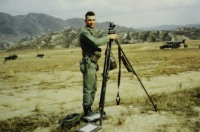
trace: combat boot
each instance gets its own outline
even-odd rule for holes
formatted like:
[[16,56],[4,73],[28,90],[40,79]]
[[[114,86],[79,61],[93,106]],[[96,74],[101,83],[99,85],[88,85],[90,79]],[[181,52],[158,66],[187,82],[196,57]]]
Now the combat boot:
[[84,116],[88,116],[92,115],[91,106],[87,105],[85,106],[83,106],[84,114]]
[[89,106],[89,109],[92,114],[93,112],[91,108],[91,106]]

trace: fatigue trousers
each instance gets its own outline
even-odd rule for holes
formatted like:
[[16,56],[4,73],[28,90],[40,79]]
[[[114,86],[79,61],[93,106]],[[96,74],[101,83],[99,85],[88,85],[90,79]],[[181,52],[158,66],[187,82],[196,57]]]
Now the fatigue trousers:
[[83,76],[83,101],[82,103],[83,107],[86,106],[92,106],[94,102],[95,96],[97,89],[97,74],[96,76],[97,68],[97,64],[95,63],[91,62],[90,58],[89,58],[85,57],[87,58],[83,58],[80,64],[80,71],[82,72]]

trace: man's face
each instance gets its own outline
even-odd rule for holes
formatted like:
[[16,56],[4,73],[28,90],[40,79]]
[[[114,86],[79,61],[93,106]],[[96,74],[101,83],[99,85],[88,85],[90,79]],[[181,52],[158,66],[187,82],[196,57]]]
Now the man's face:
[[87,27],[94,28],[96,25],[96,16],[87,16],[87,17],[85,21]]

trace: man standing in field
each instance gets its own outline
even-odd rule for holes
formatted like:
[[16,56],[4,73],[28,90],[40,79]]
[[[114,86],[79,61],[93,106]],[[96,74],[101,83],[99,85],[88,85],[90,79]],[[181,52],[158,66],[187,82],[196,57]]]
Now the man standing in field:
[[83,76],[83,101],[82,103],[84,112],[84,116],[87,116],[92,114],[91,106],[93,105],[95,97],[95,94],[97,90],[97,78],[96,71],[98,71],[98,61],[101,56],[101,48],[98,47],[105,44],[111,39],[113,40],[117,39],[117,35],[116,34],[112,34],[105,36],[101,38],[96,38],[94,35],[94,29],[96,25],[96,17],[94,12],[90,11],[88,11],[85,15],[85,22],[86,26],[81,30],[79,41],[80,41],[80,45],[82,50],[82,59],[80,63],[80,71],[82,72]]

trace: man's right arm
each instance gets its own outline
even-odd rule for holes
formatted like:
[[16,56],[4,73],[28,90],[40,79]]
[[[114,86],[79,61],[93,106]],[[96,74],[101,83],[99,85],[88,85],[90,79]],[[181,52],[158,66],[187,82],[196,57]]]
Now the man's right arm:
[[92,47],[97,47],[105,44],[109,41],[109,37],[107,36],[100,38],[96,38],[93,36],[88,32],[89,33],[85,32],[82,32],[80,35],[80,41],[81,41],[91,46]]
[[97,47],[103,45],[104,45],[110,40],[108,39],[113,39],[113,40],[117,39],[117,34],[112,34],[105,36],[101,38],[96,38],[89,33],[91,32],[83,31],[80,35],[80,40],[88,44],[93,47]]

